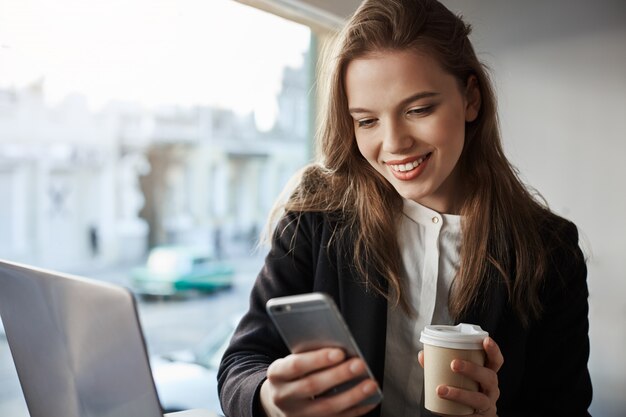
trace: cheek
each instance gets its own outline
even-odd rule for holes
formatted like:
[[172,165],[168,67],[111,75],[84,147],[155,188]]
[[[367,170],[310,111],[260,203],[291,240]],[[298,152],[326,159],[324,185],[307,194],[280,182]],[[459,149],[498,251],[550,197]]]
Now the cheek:
[[356,143],[360,153],[363,157],[369,161],[376,160],[377,155],[376,154],[375,146],[372,145],[372,141],[368,140],[360,135],[355,137]]
[[463,118],[459,117],[455,112],[451,114],[445,115],[438,119],[432,121],[428,127],[430,134],[428,135],[431,139],[432,144],[438,147],[447,148],[455,148],[462,147],[463,145],[465,133],[465,122]]

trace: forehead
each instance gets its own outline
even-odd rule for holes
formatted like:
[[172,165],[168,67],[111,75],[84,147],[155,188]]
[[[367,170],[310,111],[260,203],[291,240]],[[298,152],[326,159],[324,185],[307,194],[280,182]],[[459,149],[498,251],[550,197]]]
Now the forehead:
[[399,95],[403,98],[408,95],[424,91],[434,91],[442,94],[457,87],[456,79],[442,68],[438,61],[430,55],[412,50],[404,50],[402,51],[381,51],[373,52],[353,60],[347,65],[344,75],[344,81],[347,97],[350,104],[368,104],[366,103],[353,103],[353,101],[377,101],[381,99]]

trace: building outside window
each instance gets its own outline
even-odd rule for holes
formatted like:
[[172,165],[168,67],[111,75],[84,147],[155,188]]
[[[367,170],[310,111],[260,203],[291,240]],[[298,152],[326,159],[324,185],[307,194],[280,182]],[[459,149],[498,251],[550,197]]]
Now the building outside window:
[[[175,352],[201,350],[216,328],[231,321],[247,304],[248,290],[261,265],[263,253],[256,250],[257,240],[276,197],[296,170],[311,160],[313,69],[315,65],[315,35],[308,27],[229,0],[210,0],[107,2],[63,0],[50,5],[40,1],[4,2],[0,8],[0,190],[4,201],[0,206],[0,258],[111,282],[134,289],[133,272],[146,265],[151,250],[162,246],[203,249],[208,257],[232,269],[232,286],[214,292],[188,291],[161,297],[138,296],[140,316],[152,358]],[[28,416],[5,337],[0,333],[0,415]],[[211,360],[194,360],[211,374]],[[204,262],[194,258],[193,267]]]

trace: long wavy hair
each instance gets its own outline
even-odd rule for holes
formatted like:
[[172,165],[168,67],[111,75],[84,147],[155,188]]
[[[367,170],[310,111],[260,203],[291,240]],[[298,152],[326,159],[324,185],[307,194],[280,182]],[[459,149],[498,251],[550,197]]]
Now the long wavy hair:
[[[401,197],[388,181],[373,169],[357,149],[353,121],[349,113],[344,81],[346,66],[353,60],[376,51],[398,51],[413,50],[432,55],[445,70],[456,78],[461,88],[465,87],[470,76],[476,76],[481,96],[481,105],[478,117],[466,125],[466,137],[458,168],[468,196],[460,208],[462,219],[462,237],[460,265],[449,300],[451,316],[459,318],[477,303],[484,306],[489,288],[503,282],[508,290],[509,300],[523,324],[541,314],[541,304],[536,296],[547,267],[546,244],[539,233],[542,222],[552,214],[524,185],[503,152],[498,125],[495,97],[487,71],[478,59],[468,38],[471,28],[458,16],[435,0],[365,0],[338,36],[336,43],[323,68],[327,69],[326,101],[317,134],[318,162],[307,167],[303,172],[299,183],[283,208],[295,212],[319,211],[337,213],[336,237],[349,233],[350,239],[333,239],[335,244],[348,244],[343,253],[352,254],[353,266],[368,286],[409,311],[401,280],[401,259],[396,235],[388,232],[396,229],[403,205]],[[382,283],[372,278],[372,268],[387,281]]]

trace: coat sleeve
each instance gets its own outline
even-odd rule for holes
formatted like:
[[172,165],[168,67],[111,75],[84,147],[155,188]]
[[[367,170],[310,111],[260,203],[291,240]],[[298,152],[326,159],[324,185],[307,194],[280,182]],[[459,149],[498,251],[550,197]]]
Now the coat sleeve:
[[270,298],[312,291],[317,233],[317,228],[320,223],[314,215],[308,214],[297,215],[288,213],[278,224],[274,232],[271,248],[267,256],[263,267],[256,280],[251,293],[249,309],[240,322],[222,359],[218,373],[218,389],[222,408],[226,415],[240,417],[263,416],[258,399],[260,387],[266,376],[266,370],[274,360],[286,356],[289,352],[266,312],[265,304]]
[[555,245],[551,258],[552,264],[551,271],[541,295],[543,299],[544,312],[541,319],[531,328],[523,388],[521,397],[526,399],[524,416],[566,416],[570,417],[589,416],[588,410],[592,396],[592,387],[587,364],[590,350],[589,338],[587,270],[583,254],[578,245],[578,233],[576,227],[568,221]]

